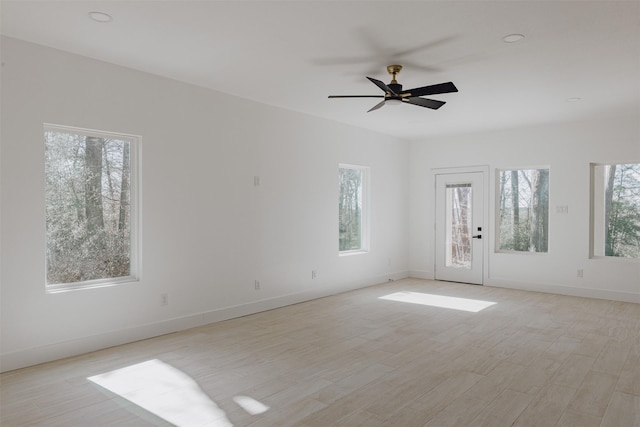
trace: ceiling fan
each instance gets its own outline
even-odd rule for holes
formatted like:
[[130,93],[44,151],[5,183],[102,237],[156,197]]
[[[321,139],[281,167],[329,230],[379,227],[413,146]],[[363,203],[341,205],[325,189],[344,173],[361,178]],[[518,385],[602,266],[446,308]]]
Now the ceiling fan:
[[457,92],[458,90],[452,82],[448,82],[406,90],[402,90],[402,85],[397,82],[396,76],[402,69],[401,65],[394,64],[387,66],[387,71],[392,77],[391,81],[388,85],[379,80],[369,77],[366,78],[384,91],[385,95],[331,95],[327,98],[385,98],[366,112],[370,112],[378,109],[385,105],[385,103],[394,104],[406,103],[436,110],[446,103],[445,102],[426,98],[421,98],[421,96]]

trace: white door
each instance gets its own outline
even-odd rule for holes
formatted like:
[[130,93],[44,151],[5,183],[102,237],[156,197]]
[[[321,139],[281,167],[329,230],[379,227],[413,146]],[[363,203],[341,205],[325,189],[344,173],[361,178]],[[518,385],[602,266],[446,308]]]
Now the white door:
[[435,279],[440,280],[477,284],[483,284],[483,255],[486,230],[484,222],[484,172],[461,173],[437,174],[436,178],[435,251]]

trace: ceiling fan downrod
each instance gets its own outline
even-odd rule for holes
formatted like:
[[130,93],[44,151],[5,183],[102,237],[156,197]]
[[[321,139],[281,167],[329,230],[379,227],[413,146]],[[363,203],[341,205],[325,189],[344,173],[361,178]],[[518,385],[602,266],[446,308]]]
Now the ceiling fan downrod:
[[392,76],[391,82],[386,86],[390,89],[396,94],[388,93],[386,97],[395,98],[401,98],[396,95],[402,92],[402,85],[397,82],[396,77],[402,69],[402,65],[392,64],[394,65],[388,65],[387,68],[388,73]]

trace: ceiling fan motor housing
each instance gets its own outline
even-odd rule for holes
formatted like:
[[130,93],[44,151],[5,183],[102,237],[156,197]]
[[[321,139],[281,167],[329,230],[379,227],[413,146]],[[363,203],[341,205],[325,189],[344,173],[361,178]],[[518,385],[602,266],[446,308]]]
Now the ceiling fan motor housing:
[[[393,92],[399,95],[402,91],[402,84],[395,83],[391,83],[387,85]],[[401,98],[400,96],[396,97],[395,97],[392,95],[390,95],[389,98]]]

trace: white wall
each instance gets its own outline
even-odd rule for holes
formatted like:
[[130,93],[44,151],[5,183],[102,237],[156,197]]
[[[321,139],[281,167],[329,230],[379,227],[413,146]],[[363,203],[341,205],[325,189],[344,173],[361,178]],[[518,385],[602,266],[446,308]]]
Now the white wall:
[[[433,239],[434,217],[434,198],[433,177],[436,169],[482,165],[489,167],[489,219],[483,234],[489,238],[488,267],[484,272],[484,284],[505,287],[636,302],[640,302],[640,263],[634,260],[589,259],[589,162],[616,163],[640,162],[640,113],[636,106],[570,123],[549,123],[531,127],[492,132],[435,138],[429,141],[413,142],[411,146],[410,233],[410,274],[415,277],[433,278],[434,272],[434,250]],[[547,165],[550,169],[550,241],[548,254],[517,254],[495,253],[495,170],[503,168],[526,168]],[[569,206],[568,214],[556,213],[556,206]],[[584,278],[577,278],[577,269],[583,269]]]
[[[8,38],[2,38],[1,193],[1,369],[8,370],[87,351],[372,284],[408,274],[408,143],[378,134],[268,106],[105,63]],[[49,123],[141,135],[142,276],[140,282],[104,288],[52,294],[45,293],[44,188],[43,123]],[[371,166],[371,252],[364,255],[339,257],[337,253],[338,163]],[[169,293],[169,306],[160,306],[160,293]],[[260,187],[253,187],[254,175],[260,176]],[[261,280],[261,291],[254,290],[255,279]],[[318,270],[318,278],[311,280],[311,270]]]

